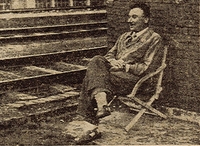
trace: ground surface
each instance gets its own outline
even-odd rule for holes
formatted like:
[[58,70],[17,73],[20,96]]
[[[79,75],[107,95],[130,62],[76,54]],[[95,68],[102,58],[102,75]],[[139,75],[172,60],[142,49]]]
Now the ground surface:
[[[124,131],[124,127],[129,123],[131,119],[134,115],[134,113],[129,113],[123,110],[119,111],[114,110],[111,115],[100,120],[99,126],[98,126],[102,136],[94,140],[87,143],[81,143],[84,144],[88,144],[95,145],[93,144],[104,145],[150,145],[148,144],[155,145],[200,145],[200,130],[199,126],[192,123],[172,119],[162,120],[158,117],[146,115],[141,118],[136,124],[128,133]],[[4,129],[0,130],[0,145],[15,145],[19,144],[24,145],[74,145],[75,143],[70,135],[63,134],[65,126],[71,121],[74,114],[67,113],[59,117],[51,118],[53,117],[47,117],[47,120],[43,121],[36,122],[30,121],[26,124],[18,127],[14,127],[11,129]]]
[[133,114],[123,113],[119,112],[115,112],[109,117],[107,117],[102,120],[99,126],[99,128],[102,132],[102,138],[96,140],[96,143],[104,145],[105,144],[113,145],[114,144],[121,145],[119,144],[128,145],[150,145],[148,144],[155,145],[174,145],[200,144],[200,130],[198,126],[193,124],[184,122],[182,121],[169,119],[167,120],[161,120],[160,118],[156,117],[148,116],[142,117],[139,121],[129,132],[125,132],[124,127],[130,122],[132,117],[133,117]]

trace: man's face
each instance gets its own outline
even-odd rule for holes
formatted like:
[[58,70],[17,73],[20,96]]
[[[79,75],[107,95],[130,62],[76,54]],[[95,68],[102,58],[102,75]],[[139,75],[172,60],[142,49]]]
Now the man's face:
[[138,8],[134,8],[130,10],[129,13],[128,24],[129,22],[130,30],[133,31],[138,32],[142,30],[147,27],[147,26],[149,19],[150,18],[146,18],[144,15],[144,13],[142,9]]

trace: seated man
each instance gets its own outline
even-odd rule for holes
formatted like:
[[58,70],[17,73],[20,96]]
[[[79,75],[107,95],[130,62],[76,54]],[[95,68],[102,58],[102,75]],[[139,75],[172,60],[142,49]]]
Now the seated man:
[[[150,16],[150,8],[146,4],[142,3],[138,3],[130,6],[129,16],[128,21],[130,27],[130,31],[123,34],[119,37],[116,43],[108,53],[104,56],[96,56],[89,62],[87,70],[86,75],[83,82],[79,100],[79,104],[77,112],[80,115],[84,117],[89,118],[93,117],[100,118],[110,113],[106,109],[109,99],[112,95],[121,94],[130,94],[135,83],[143,76],[147,73],[157,68],[155,64],[161,63],[161,59],[158,57],[162,49],[161,44],[161,36],[148,27]],[[94,110],[95,106],[97,108],[97,112],[95,114]]]

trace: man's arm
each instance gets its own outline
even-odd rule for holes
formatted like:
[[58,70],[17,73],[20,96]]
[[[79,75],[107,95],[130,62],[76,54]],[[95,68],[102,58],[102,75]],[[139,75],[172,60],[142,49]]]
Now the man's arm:
[[116,60],[117,49],[119,46],[125,34],[124,34],[120,36],[113,47],[112,46],[112,50],[111,48],[104,57],[109,61],[112,67],[119,69],[121,68],[122,70],[124,63],[124,61],[122,60]]
[[132,73],[136,75],[140,75],[146,71],[152,62],[155,57],[154,57],[158,51],[160,48],[161,50],[161,37],[156,37],[152,42],[150,46],[143,59],[143,62],[139,63],[131,64],[126,64],[125,67],[125,71],[128,72]]
[[104,57],[110,62],[111,62],[111,61],[116,59],[115,56],[116,58],[117,48],[117,47],[119,43],[120,37],[116,42],[114,46],[110,49]]

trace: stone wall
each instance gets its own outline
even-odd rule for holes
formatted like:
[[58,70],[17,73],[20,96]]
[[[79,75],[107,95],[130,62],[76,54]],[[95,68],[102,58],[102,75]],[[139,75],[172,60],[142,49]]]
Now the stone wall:
[[[153,27],[155,31],[161,34],[168,44],[171,44],[168,53],[167,62],[168,66],[165,71],[163,82],[164,89],[162,94],[159,100],[163,105],[172,107],[176,107],[188,110],[200,112],[200,49],[199,45],[200,31],[199,14],[200,10],[199,0],[134,0],[134,2],[138,1],[148,3],[151,7],[151,21],[150,26]],[[107,8],[108,26],[109,27],[108,34],[108,45],[110,49],[118,37],[122,33],[128,30],[127,22],[126,24],[129,8],[129,0],[109,0],[107,4]]]

